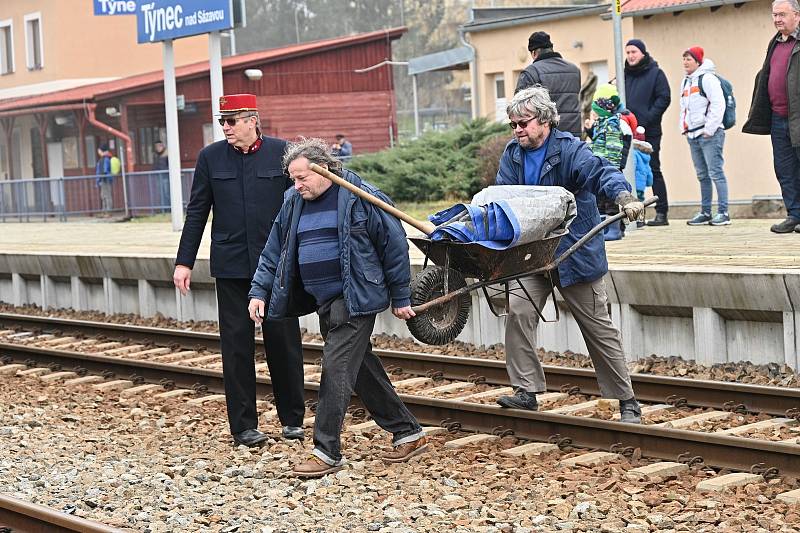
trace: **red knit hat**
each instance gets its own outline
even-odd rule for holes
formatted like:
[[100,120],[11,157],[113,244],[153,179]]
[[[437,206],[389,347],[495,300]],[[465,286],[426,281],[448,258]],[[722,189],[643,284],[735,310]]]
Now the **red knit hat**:
[[693,46],[695,47],[691,47],[684,52],[684,55],[688,54],[696,60],[698,64],[702,64],[704,57],[704,51],[702,47],[698,46]]

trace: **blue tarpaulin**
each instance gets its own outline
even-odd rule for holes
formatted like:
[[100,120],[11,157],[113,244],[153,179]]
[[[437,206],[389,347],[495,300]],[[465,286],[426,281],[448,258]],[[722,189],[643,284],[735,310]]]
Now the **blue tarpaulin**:
[[476,243],[490,249],[500,250],[566,233],[569,225],[576,215],[574,195],[560,187],[520,186],[492,186],[478,193],[469,204],[458,204],[429,217],[430,221],[438,227],[430,235],[432,241],[446,240],[469,243]]

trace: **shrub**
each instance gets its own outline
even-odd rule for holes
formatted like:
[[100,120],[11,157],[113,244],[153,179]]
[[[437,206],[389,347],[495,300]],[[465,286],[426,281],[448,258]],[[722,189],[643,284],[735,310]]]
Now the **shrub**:
[[395,201],[432,201],[445,199],[456,200],[469,198],[482,188],[487,166],[498,162],[481,162],[482,157],[492,157],[488,151],[486,156],[481,155],[482,148],[489,142],[495,142],[501,132],[507,131],[505,125],[478,118],[445,132],[429,132],[415,140],[404,142],[391,149],[355,157],[347,166],[368,181],[379,187]]

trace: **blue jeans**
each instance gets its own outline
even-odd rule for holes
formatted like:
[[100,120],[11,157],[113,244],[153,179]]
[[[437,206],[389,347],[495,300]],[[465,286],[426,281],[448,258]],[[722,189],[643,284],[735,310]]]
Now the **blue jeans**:
[[379,359],[372,351],[370,336],[374,327],[375,315],[350,317],[343,298],[340,297],[318,308],[321,333],[324,339],[321,380],[314,426],[314,446],[313,454],[329,464],[336,464],[341,460],[340,441],[341,429],[353,390],[375,421],[383,429],[393,434],[393,444],[397,445],[416,440],[423,436],[420,425],[398,396]]
[[702,136],[687,139],[689,144],[692,158],[700,184],[701,192],[701,212],[710,214],[713,194],[712,185],[716,188],[718,200],[718,213],[728,213],[728,187],[723,168],[724,163],[723,152],[725,133],[721,127],[709,138]]
[[788,118],[773,114],[770,136],[772,141],[774,169],[781,188],[783,200],[789,217],[800,220],[800,147],[793,147],[789,133]]

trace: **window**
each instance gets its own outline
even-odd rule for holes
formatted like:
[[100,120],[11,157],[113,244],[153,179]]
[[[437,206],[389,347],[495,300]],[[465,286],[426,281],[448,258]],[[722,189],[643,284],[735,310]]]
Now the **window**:
[[30,71],[43,68],[43,53],[41,23],[41,13],[35,13],[33,14],[25,15],[26,53],[27,67]]
[[14,73],[13,34],[13,30],[12,21],[10,19],[6,20],[0,21],[0,75]]
[[153,164],[155,160],[154,153],[154,147],[153,145],[156,140],[160,140],[166,144],[166,129],[162,127],[144,127],[138,129],[138,136],[131,135],[131,138],[135,140],[138,139],[138,145],[137,162],[143,164]]
[[504,74],[495,74],[493,78],[494,82],[495,104],[495,120],[501,122],[507,119],[506,110],[507,102],[505,94],[505,79]]

